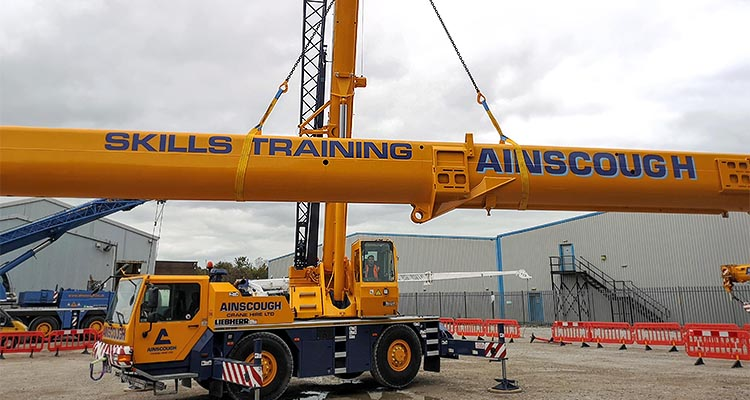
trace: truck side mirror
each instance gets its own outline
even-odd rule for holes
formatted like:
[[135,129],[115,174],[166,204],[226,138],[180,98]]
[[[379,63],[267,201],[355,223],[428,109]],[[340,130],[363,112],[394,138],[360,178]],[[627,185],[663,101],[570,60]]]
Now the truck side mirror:
[[149,312],[147,316],[147,322],[151,323],[158,322],[159,322],[159,314],[156,312]]
[[143,305],[143,310],[149,312],[154,310],[158,307],[159,297],[159,291],[157,287],[150,285],[147,289]]

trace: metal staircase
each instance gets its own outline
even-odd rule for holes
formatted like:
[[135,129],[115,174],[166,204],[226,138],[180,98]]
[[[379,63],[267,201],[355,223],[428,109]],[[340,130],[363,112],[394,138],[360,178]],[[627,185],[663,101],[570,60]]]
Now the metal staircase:
[[569,320],[573,317],[581,321],[591,320],[595,299],[589,291],[590,287],[605,297],[608,301],[613,322],[665,322],[669,317],[669,309],[636,286],[629,280],[618,280],[613,278],[584,258],[579,256],[550,256],[550,269],[555,300],[555,317]]

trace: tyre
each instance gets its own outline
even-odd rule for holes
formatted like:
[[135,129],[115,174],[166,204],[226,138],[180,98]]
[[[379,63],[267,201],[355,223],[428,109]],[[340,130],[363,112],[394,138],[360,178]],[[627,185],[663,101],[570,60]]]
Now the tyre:
[[385,329],[376,341],[371,364],[371,373],[378,383],[386,387],[399,389],[407,386],[413,381],[419,371],[422,355],[421,343],[414,330],[404,325],[392,325]]
[[98,315],[94,316],[90,316],[85,318],[81,327],[95,330],[98,333],[102,333],[104,326],[104,320],[105,322],[104,316]]
[[59,323],[57,319],[53,317],[49,316],[39,316],[32,320],[29,329],[31,331],[41,331],[46,339],[52,331],[59,330]]
[[[265,400],[276,400],[285,392],[290,381],[293,368],[293,360],[291,352],[286,343],[277,335],[265,332],[257,332],[244,337],[229,353],[228,358],[239,360],[252,363],[254,359],[254,339],[262,339],[262,369],[263,385],[261,389],[261,398]],[[254,394],[250,392],[242,392],[243,387],[236,384],[227,383],[227,393],[230,398],[237,400],[247,400],[254,399]]]
[[13,349],[16,345],[12,339],[10,339],[6,340],[6,338],[2,338],[1,340],[0,338],[0,349],[7,350]]

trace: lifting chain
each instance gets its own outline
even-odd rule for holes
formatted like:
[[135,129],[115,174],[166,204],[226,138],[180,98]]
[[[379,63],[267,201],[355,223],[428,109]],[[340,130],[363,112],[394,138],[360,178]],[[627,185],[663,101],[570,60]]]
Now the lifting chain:
[[471,82],[477,94],[477,103],[483,106],[492,124],[500,136],[500,143],[508,142],[513,147],[515,156],[518,164],[521,175],[521,194],[518,209],[523,210],[527,208],[529,191],[529,173],[521,147],[515,142],[504,135],[497,120],[492,113],[488,105],[485,97],[482,93],[461,54],[458,48],[440,14],[433,0],[429,0],[432,7],[436,15]]

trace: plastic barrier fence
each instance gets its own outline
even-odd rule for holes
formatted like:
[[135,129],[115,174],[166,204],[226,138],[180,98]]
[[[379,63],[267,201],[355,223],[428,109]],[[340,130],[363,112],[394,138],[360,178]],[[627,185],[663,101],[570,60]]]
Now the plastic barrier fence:
[[480,337],[486,334],[485,330],[485,326],[484,320],[480,319],[458,318],[455,321],[456,330],[455,335],[463,337],[471,336],[476,337]]
[[60,330],[51,332],[48,338],[48,345],[47,347],[50,352],[54,351],[56,357],[60,351],[83,350],[83,353],[88,353],[88,349],[93,348],[94,345],[98,338],[98,332],[92,329],[78,329],[74,330]]
[[42,351],[46,342],[43,332],[33,331],[30,332],[14,332],[0,333],[0,358],[4,358],[4,354],[11,353],[30,353],[31,358],[35,352]]
[[441,317],[439,320],[441,324],[443,324],[446,330],[452,334],[456,335],[455,334],[456,327],[455,326],[455,321],[453,318],[449,318]]
[[555,321],[552,326],[552,337],[553,341],[564,342],[579,342],[584,343],[592,341],[591,331],[589,322],[575,322]]
[[686,335],[686,352],[689,356],[699,358],[694,365],[699,365],[703,364],[702,358],[710,358],[735,360],[733,367],[741,367],[740,360],[750,361],[750,333],[741,329],[727,330],[689,329]]
[[635,323],[632,328],[635,343],[646,346],[646,350],[651,350],[650,346],[654,345],[667,346],[671,346],[670,352],[677,351],[676,346],[683,346],[685,342],[683,335],[683,328],[677,323]]
[[490,319],[485,321],[485,334],[490,338],[498,338],[497,325],[502,323],[504,326],[504,337],[507,339],[516,339],[521,337],[521,330],[518,321],[509,319]]
[[631,327],[628,323],[610,322],[588,322],[592,342],[596,342],[599,347],[603,343],[621,344],[620,349],[626,349],[626,344],[634,344],[634,339],[631,328]]
[[712,330],[737,330],[742,329],[738,325],[734,324],[718,323],[688,323],[683,326],[683,332],[687,334],[687,331],[691,329]]

